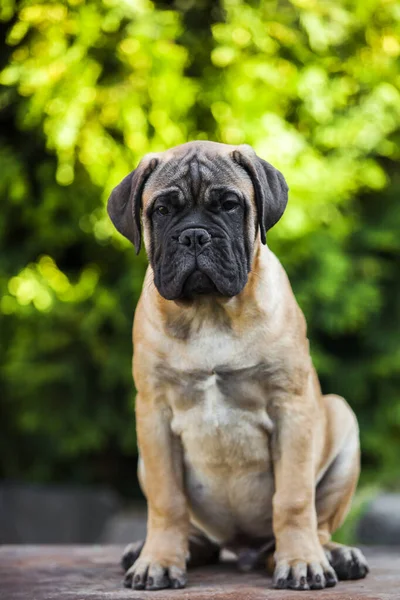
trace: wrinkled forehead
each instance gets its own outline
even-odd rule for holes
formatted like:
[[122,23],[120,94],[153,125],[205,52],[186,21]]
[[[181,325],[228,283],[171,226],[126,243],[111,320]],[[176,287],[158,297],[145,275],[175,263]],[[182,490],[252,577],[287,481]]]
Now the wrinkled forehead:
[[250,178],[242,168],[234,162],[229,154],[220,155],[216,153],[209,154],[202,152],[190,151],[184,154],[177,155],[166,153],[162,156],[159,164],[147,182],[143,195],[143,204],[150,202],[155,196],[165,191],[179,189],[185,197],[195,199],[199,201],[206,196],[208,191],[213,188],[227,189],[244,193],[250,199],[253,195],[253,188]]

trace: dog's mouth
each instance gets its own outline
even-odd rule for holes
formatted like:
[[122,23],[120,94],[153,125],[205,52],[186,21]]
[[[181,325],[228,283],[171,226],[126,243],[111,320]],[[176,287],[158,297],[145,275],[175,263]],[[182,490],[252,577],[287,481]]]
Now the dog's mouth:
[[204,273],[198,269],[196,269],[188,276],[184,283],[182,291],[182,298],[186,299],[190,299],[198,295],[219,295],[219,292],[216,286],[209,276]]

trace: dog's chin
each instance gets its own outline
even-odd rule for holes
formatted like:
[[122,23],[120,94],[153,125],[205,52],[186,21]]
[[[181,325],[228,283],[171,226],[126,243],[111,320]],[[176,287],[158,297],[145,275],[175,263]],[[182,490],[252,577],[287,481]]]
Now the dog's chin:
[[174,285],[174,288],[165,287],[161,282],[159,285],[155,278],[155,284],[161,296],[167,300],[171,300],[184,305],[189,304],[197,298],[216,297],[222,298],[224,295],[217,287],[211,278],[203,272],[197,269],[192,271],[181,284],[178,289]]
[[220,293],[211,278],[200,270],[194,270],[185,281],[183,286],[181,295],[179,299],[184,300],[191,300],[198,296],[219,296]]

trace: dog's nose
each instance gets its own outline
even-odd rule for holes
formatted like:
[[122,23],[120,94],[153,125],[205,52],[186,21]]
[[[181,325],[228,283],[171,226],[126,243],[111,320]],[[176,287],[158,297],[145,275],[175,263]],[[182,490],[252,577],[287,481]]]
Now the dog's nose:
[[194,249],[195,247],[202,248],[208,244],[211,240],[211,236],[205,229],[199,228],[190,228],[183,231],[180,235],[178,239],[179,243],[190,248]]

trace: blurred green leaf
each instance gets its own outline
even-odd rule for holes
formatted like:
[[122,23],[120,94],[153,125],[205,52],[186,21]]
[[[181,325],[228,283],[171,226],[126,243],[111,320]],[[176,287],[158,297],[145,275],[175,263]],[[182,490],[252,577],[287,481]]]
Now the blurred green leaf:
[[283,262],[307,319],[312,351],[325,392],[343,393],[359,416],[363,451],[363,481],[399,486],[398,456],[400,449],[400,235],[400,62],[400,14],[396,0],[332,0],[322,3],[300,0],[285,3],[203,0],[193,3],[140,0],[129,2],[71,0],[67,2],[28,0],[1,3],[0,22],[3,33],[0,87],[0,246],[1,326],[0,369],[2,433],[0,439],[2,476],[42,480],[105,481],[128,494],[134,493],[133,461],[136,451],[133,412],[134,391],[131,376],[131,324],[147,261],[143,255],[135,259],[131,246],[114,231],[104,208],[109,192],[145,154],[198,138],[236,144],[247,143],[283,171],[291,189],[288,210],[279,224],[269,235],[269,244]]

